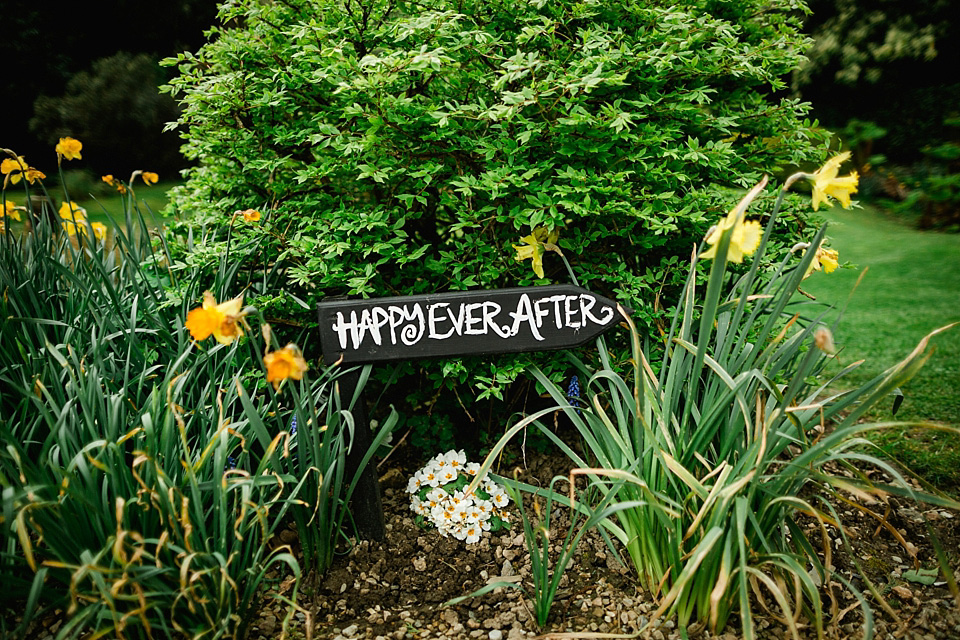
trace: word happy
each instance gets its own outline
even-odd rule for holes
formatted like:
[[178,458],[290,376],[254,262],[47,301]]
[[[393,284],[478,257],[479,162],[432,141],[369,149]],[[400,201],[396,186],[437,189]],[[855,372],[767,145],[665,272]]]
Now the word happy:
[[420,301],[407,303],[395,302],[380,306],[371,306],[356,310],[336,312],[332,329],[335,333],[341,349],[359,349],[365,344],[413,347],[425,341],[442,341],[465,336],[485,336],[491,339],[509,340],[519,336],[530,336],[539,343],[547,339],[542,335],[548,331],[579,331],[608,326],[615,314],[614,308],[600,302],[594,295],[587,293],[568,293],[538,297],[523,293],[517,299],[515,308],[505,308],[499,303],[492,300],[467,300],[455,302],[434,302]]

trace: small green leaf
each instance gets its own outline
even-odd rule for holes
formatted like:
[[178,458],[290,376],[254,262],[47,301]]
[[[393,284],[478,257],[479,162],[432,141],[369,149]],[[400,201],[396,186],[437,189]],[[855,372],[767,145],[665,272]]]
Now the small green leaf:
[[931,585],[935,582],[938,575],[938,570],[934,568],[935,569],[927,569],[911,570],[905,571],[902,575],[903,579],[916,583],[927,585]]

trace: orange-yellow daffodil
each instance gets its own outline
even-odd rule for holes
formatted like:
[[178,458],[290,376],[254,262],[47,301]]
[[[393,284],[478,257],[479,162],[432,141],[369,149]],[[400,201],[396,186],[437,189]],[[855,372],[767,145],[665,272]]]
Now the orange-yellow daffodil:
[[75,221],[78,223],[83,223],[86,219],[86,210],[70,201],[61,204],[59,211],[59,218],[70,221]]
[[116,180],[112,174],[108,174],[101,177],[102,181],[110,185],[115,187],[120,194],[125,194],[127,190],[125,185],[119,180]]
[[718,243],[724,231],[731,230],[730,242],[726,258],[728,262],[741,263],[744,257],[753,253],[757,248],[760,242],[762,234],[761,225],[756,221],[744,221],[744,214],[738,205],[724,219],[709,232],[705,240],[707,244],[711,245],[709,249],[701,254],[700,259],[715,258]]
[[837,250],[819,246],[816,251],[815,254],[804,275],[804,279],[816,271],[822,270],[826,273],[831,273],[839,267],[839,256]]
[[9,200],[5,200],[2,214],[0,214],[0,218],[6,218],[8,217],[18,221],[22,220],[20,214],[16,207],[15,203]]
[[851,204],[851,194],[856,193],[858,188],[858,175],[856,170],[845,176],[838,177],[839,168],[842,163],[849,159],[851,153],[847,151],[831,158],[816,172],[810,177],[813,181],[812,206],[816,212],[821,204],[829,204],[829,198],[834,198],[845,208],[849,208]]
[[65,137],[60,139],[55,149],[58,156],[68,160],[77,159],[81,159],[82,142],[71,137]]
[[274,389],[278,389],[281,382],[287,379],[301,380],[307,369],[307,364],[298,347],[291,343],[281,349],[267,354],[262,358],[267,369],[267,381],[273,384]]
[[260,211],[253,209],[246,209],[235,213],[241,214],[245,222],[256,222],[260,221],[261,217]]
[[4,180],[5,184],[8,181],[13,184],[17,184],[22,178],[26,178],[31,185],[37,179],[45,179],[46,177],[44,173],[28,165],[22,155],[15,158],[6,158],[0,161],[0,174],[5,176]]
[[218,304],[210,291],[205,291],[204,299],[201,307],[193,309],[188,313],[185,325],[194,339],[201,342],[211,335],[222,344],[229,344],[244,334],[240,322],[243,315],[243,295]]
[[[42,180],[46,178],[46,176],[43,172],[31,167],[24,172],[24,176],[29,183],[33,184],[36,179]],[[18,177],[12,177],[12,182],[16,183],[18,181]]]
[[157,173],[144,171],[140,174],[145,184],[150,185],[157,184],[159,177]]
[[541,226],[533,229],[531,234],[520,239],[524,244],[511,246],[518,252],[514,259],[521,261],[528,259],[532,259],[532,267],[536,275],[540,278],[544,277],[542,260],[545,251],[553,251],[561,255],[562,253],[557,243],[560,230],[547,231],[546,227]]

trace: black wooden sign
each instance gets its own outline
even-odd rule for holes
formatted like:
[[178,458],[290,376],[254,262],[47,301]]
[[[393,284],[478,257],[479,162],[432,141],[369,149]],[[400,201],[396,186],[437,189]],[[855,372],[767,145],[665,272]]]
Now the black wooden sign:
[[425,358],[554,350],[582,345],[621,321],[615,302],[574,285],[548,286],[459,292],[373,299],[323,302],[318,305],[322,349],[327,365],[341,360],[345,365]]

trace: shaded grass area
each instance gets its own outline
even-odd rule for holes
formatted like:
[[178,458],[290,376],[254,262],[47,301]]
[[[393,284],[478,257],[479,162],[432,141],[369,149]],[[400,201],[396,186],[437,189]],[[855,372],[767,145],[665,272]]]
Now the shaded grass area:
[[[840,352],[836,369],[864,358],[864,365],[844,379],[844,388],[864,382],[906,356],[923,336],[936,328],[960,320],[960,235],[915,231],[871,208],[848,211],[837,208],[827,213],[829,245],[839,251],[841,264],[848,262],[857,267],[841,269],[831,274],[816,273],[804,283],[804,290],[821,300],[842,306],[865,269],[860,286],[854,292],[834,339]],[[931,422],[960,429],[960,326],[934,337],[935,352],[919,374],[902,389],[905,399],[895,418],[899,420]],[[960,434],[920,428],[899,428],[874,434],[871,438],[888,455],[944,490],[960,492]],[[892,401],[866,415],[870,420],[890,420]]]

